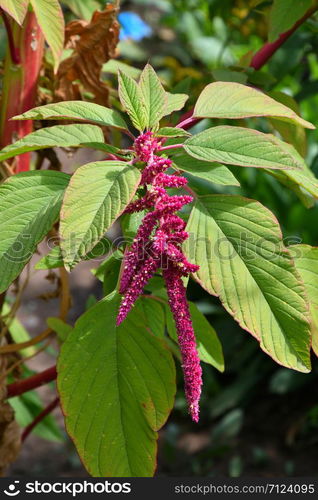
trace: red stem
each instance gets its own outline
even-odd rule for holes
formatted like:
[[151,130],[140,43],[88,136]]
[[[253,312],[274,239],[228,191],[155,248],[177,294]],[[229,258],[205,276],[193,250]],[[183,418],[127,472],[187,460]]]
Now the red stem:
[[274,42],[270,43],[270,42],[266,43],[253,57],[249,66],[257,70],[261,68],[267,63],[270,58],[281,46],[297,29],[300,25],[304,23],[314,12],[318,10],[318,5],[312,7],[306,12],[304,16],[295,23],[291,29],[281,34],[278,39]]
[[59,405],[59,397],[57,397],[36,417],[35,418],[24,430],[21,437],[21,441],[24,442],[27,437],[32,431],[36,425],[37,425],[48,415]]
[[182,115],[179,122],[176,126],[177,127],[182,128],[185,130],[187,130],[193,126],[197,123],[198,123],[203,119],[201,118],[194,118],[192,117],[193,113],[193,108]]
[[2,15],[5,28],[6,28],[7,35],[11,58],[12,62],[17,65],[21,62],[19,49],[15,46],[14,37],[13,39],[13,34],[10,22],[6,14],[3,10],[4,9],[0,8],[0,14]]
[[[2,82],[2,96],[0,112],[0,148],[4,147],[25,136],[33,130],[33,123],[30,119],[22,122],[9,121],[13,116],[20,114],[34,107],[36,103],[37,85],[41,67],[44,47],[44,38],[34,13],[30,11],[27,14],[22,26],[20,26],[11,18],[5,16],[9,42],[5,60],[3,81]],[[16,173],[29,170],[31,155],[30,153],[25,153],[8,162]],[[19,47],[19,55],[20,59],[19,64],[15,64],[14,55],[12,51],[12,46]]]
[[56,366],[53,366],[42,372],[22,380],[12,383],[7,386],[7,397],[8,399],[12,397],[20,395],[31,390],[35,389],[56,379],[57,375]]
[[161,151],[175,149],[184,147],[182,146],[184,145],[180,143],[178,144],[171,145],[160,147],[159,150]]

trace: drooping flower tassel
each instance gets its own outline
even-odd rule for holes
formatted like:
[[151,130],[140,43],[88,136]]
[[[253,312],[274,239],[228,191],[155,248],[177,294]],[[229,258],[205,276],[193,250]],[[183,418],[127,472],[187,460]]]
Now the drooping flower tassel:
[[186,397],[188,402],[189,412],[194,421],[198,423],[199,417],[199,402],[201,393],[202,379],[202,371],[197,351],[195,337],[188,304],[186,297],[186,291],[181,278],[181,273],[177,267],[170,263],[167,269],[163,269],[163,276],[165,280],[168,295],[169,303],[175,322],[178,335],[178,340],[182,357],[182,365],[184,376]]
[[167,288],[169,303],[176,325],[182,358],[182,363],[185,382],[185,390],[190,414],[196,423],[199,419],[199,403],[202,381],[202,373],[194,333],[182,278],[198,270],[199,266],[190,263],[183,254],[181,245],[189,236],[185,229],[185,222],[175,212],[179,211],[183,206],[193,201],[192,195],[169,195],[165,189],[170,187],[177,188],[187,185],[187,179],[178,175],[171,175],[164,172],[172,165],[172,160],[155,155],[155,151],[161,146],[151,132],[146,132],[135,140],[134,148],[137,155],[137,161],[147,163],[143,169],[140,184],[144,191],[143,197],[133,201],[127,206],[125,213],[135,213],[144,210],[149,210],[143,218],[130,249],[125,253],[120,284],[120,292],[123,296],[117,318],[117,326],[124,320],[150,279],[161,267]]

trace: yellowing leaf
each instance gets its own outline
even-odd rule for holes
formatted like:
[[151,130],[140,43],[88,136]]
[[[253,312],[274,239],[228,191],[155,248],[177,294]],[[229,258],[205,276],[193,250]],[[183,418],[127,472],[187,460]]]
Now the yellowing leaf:
[[291,109],[281,103],[276,101],[262,92],[247,86],[238,83],[228,82],[214,82],[205,87],[199,97],[195,107],[193,117],[219,118],[236,119],[263,116],[274,117],[281,120],[290,121],[297,123],[307,128],[314,129],[314,125],[304,120]]
[[26,15],[29,2],[29,0],[0,0],[0,8],[1,8],[13,18],[17,23],[21,25],[23,23],[25,16]]
[[203,131],[191,137],[184,142],[183,146],[186,152],[191,156],[200,160],[214,162],[250,167],[278,169],[296,169],[300,170],[303,168],[304,160],[294,148],[271,134],[266,134],[253,130],[241,127],[223,126],[218,126]]

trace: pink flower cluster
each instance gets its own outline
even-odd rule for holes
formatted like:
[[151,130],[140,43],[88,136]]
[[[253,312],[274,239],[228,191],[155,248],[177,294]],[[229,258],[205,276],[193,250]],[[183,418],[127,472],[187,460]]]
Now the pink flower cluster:
[[174,213],[193,200],[192,196],[184,195],[168,195],[166,188],[171,187],[177,188],[186,185],[187,179],[178,175],[171,175],[164,172],[172,165],[172,160],[155,155],[155,151],[160,149],[160,145],[151,132],[146,132],[135,140],[134,147],[138,160],[145,163],[140,183],[145,193],[143,197],[130,203],[126,209],[126,213],[132,213],[147,210],[130,249],[125,254],[120,285],[120,292],[123,296],[117,319],[117,326],[124,320],[150,279],[158,269],[162,270],[167,289],[169,304],[175,321],[182,358],[182,363],[185,382],[185,390],[190,414],[196,423],[199,419],[199,403],[202,381],[202,372],[196,346],[195,337],[186,296],[186,290],[181,279],[198,270],[199,266],[189,263],[183,253],[180,245],[188,238],[188,234],[185,230],[185,222]]

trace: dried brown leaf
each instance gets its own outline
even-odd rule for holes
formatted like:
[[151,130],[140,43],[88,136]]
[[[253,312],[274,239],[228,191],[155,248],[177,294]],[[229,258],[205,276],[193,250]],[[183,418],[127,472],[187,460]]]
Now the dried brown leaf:
[[[1,376],[6,370],[7,364],[7,360],[6,356],[1,356],[0,359],[0,476],[3,476],[7,468],[16,458],[19,453],[21,441],[20,436],[20,429],[14,418],[14,411],[10,405],[5,400],[6,396],[5,379]],[[6,341],[2,340],[2,344]]]
[[3,476],[7,467],[15,460],[20,450],[20,432],[19,427],[14,418],[14,412],[11,406],[7,403],[1,403],[0,406],[0,476]]
[[108,88],[100,79],[100,75],[103,64],[115,56],[115,51],[119,38],[119,25],[116,18],[117,11],[117,7],[109,3],[103,11],[96,11],[93,15],[91,21],[78,20],[70,22],[66,27],[65,40],[66,44],[65,47],[73,50],[72,55],[64,60],[60,65],[57,77],[58,81],[58,86],[55,95],[58,100],[68,100],[81,99],[81,85],[85,90],[94,94],[96,103],[107,105],[108,99]]

